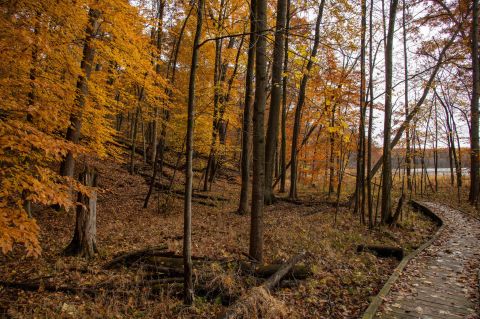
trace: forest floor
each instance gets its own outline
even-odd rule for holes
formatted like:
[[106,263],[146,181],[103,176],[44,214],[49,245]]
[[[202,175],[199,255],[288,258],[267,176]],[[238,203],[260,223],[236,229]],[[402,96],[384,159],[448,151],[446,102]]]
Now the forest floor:
[[[204,286],[196,297],[194,307],[184,308],[180,296],[181,283],[172,283],[154,291],[143,285],[142,269],[134,267],[107,270],[102,267],[120,253],[165,244],[169,251],[182,255],[183,201],[181,196],[169,197],[155,192],[147,209],[141,208],[148,188],[144,174],[151,174],[147,167],[135,175],[128,174],[125,165],[116,162],[96,160],[92,162],[99,171],[99,194],[97,212],[97,240],[99,254],[91,260],[62,256],[62,250],[70,241],[74,225],[74,212],[59,212],[49,208],[38,208],[34,213],[41,230],[40,238],[43,251],[41,256],[35,259],[24,257],[20,246],[6,256],[0,256],[0,281],[25,283],[40,282],[39,290],[28,291],[0,286],[0,317],[25,318],[192,318],[212,318],[222,313],[228,305],[209,291],[215,291],[237,297],[251,287],[260,284],[260,279],[240,275],[235,269],[226,269],[216,263],[194,268],[195,284]],[[419,246],[433,234],[437,226],[430,220],[406,206],[399,227],[369,229],[359,223],[359,216],[340,206],[335,224],[335,208],[325,201],[326,197],[311,190],[300,196],[305,205],[279,201],[265,209],[265,259],[267,263],[282,262],[302,251],[309,251],[308,258],[304,262],[313,272],[306,280],[289,280],[272,293],[273,301],[264,311],[263,317],[314,318],[358,318],[369,304],[370,298],[376,295],[399,261],[394,258],[379,258],[370,253],[356,253],[358,244],[370,244],[401,247],[409,251]],[[220,175],[208,194],[218,199],[193,200],[193,255],[216,260],[247,260],[250,218],[236,214],[240,189],[238,173],[229,172],[232,176]],[[72,292],[48,291],[43,286],[99,287],[114,284],[116,289],[101,289],[93,295],[79,291]],[[198,189],[200,173],[195,173],[194,189]],[[180,180],[184,174],[177,173],[177,189],[182,189]],[[174,170],[166,169],[166,175],[171,176]]]

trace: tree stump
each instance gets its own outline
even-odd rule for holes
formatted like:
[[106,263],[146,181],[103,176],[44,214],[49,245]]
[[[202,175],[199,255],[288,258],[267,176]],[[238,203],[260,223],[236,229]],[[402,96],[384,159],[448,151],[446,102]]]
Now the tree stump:
[[[97,195],[94,189],[89,195],[89,196],[81,192],[78,193],[76,212],[76,222],[74,234],[71,243],[64,249],[64,254],[68,256],[77,256],[89,258],[93,257],[97,253],[96,236],[96,211]],[[97,171],[86,166],[84,170],[79,177],[79,181],[86,186],[93,187],[97,186]]]

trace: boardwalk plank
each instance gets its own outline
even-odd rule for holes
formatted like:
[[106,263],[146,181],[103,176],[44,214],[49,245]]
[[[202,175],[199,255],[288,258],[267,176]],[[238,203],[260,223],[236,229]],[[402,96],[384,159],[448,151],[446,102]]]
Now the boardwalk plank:
[[475,287],[467,282],[474,279],[476,270],[467,265],[478,260],[480,255],[480,222],[446,206],[434,203],[421,203],[441,217],[446,226],[440,236],[425,250],[413,259],[410,262],[393,287],[377,313],[376,318],[390,319],[395,318],[405,319],[416,318],[446,319],[469,318],[475,314],[475,304],[469,297],[475,294]]

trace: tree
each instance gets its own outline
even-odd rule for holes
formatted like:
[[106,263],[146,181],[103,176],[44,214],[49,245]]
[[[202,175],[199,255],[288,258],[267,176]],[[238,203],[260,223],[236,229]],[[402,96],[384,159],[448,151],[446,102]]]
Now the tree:
[[[155,9],[155,17],[156,23],[154,27],[152,27],[152,36],[153,45],[156,47],[157,51],[154,56],[156,56],[155,67],[155,71],[158,75],[161,70],[161,59],[163,40],[163,22],[165,7],[165,0],[157,0],[153,2]],[[156,155],[158,146],[158,107],[154,107],[154,116],[152,128],[152,148],[151,161],[156,165],[155,161],[158,159]],[[148,200],[145,200],[146,204],[148,205]]]
[[372,159],[372,142],[373,119],[374,97],[373,74],[374,66],[373,43],[373,16],[374,0],[371,0],[370,6],[369,21],[369,89],[370,96],[369,101],[369,112],[367,146],[367,188],[369,227],[372,228],[376,222],[373,219],[373,204],[372,181],[372,177],[370,173],[371,169]]
[[293,130],[291,153],[291,181],[289,197],[292,198],[297,198],[297,148],[301,121],[302,111],[305,101],[305,96],[307,84],[310,74],[309,74],[313,66],[315,57],[316,57],[320,40],[320,25],[322,20],[325,3],[325,0],[321,0],[319,7],[315,25],[315,35],[312,50],[306,67],[301,80],[297,103],[295,111],[294,125]]
[[283,73],[284,73],[283,79],[282,100],[281,128],[281,138],[280,159],[280,163],[281,173],[280,177],[281,181],[280,186],[280,192],[285,192],[286,172],[287,168],[286,161],[286,146],[287,136],[286,132],[287,112],[287,90],[288,78],[287,74],[288,70],[288,60],[289,40],[288,33],[290,26],[290,0],[287,0],[286,24],[285,33],[284,66],[283,64],[284,69]]
[[473,0],[472,28],[471,29],[471,46],[473,89],[471,99],[471,121],[470,144],[471,151],[470,182],[469,201],[473,204],[478,202],[480,187],[479,163],[480,159],[479,132],[479,104],[480,82],[478,38],[479,0]]
[[265,202],[267,205],[272,203],[274,199],[272,183],[273,183],[274,158],[278,137],[278,132],[280,109],[280,105],[282,97],[283,86],[282,85],[283,59],[284,61],[286,16],[287,10],[287,0],[278,0],[277,3],[276,24],[275,31],[275,39],[273,52],[272,75],[271,98],[266,139],[265,158]]
[[[406,5],[405,0],[403,0],[403,4],[402,8],[403,12],[402,19],[403,41],[404,68],[404,75],[405,79],[404,88],[404,101],[405,115],[407,118],[409,111],[409,102],[408,67],[407,37],[406,22]],[[410,193],[412,189],[411,172],[411,161],[410,138],[410,131],[408,126],[405,131],[406,149],[406,153],[405,157],[406,163],[407,188]]]
[[255,55],[255,72],[256,76],[255,87],[255,95],[253,115],[253,170],[252,193],[250,239],[249,254],[259,262],[263,262],[263,224],[265,177],[265,147],[264,116],[266,100],[267,70],[266,58],[267,13],[267,0],[256,0],[255,19],[256,42]]
[[[226,64],[222,62],[222,58],[223,40],[220,36],[223,29],[223,23],[225,12],[225,1],[221,0],[219,9],[218,10],[218,17],[213,18],[217,36],[214,40],[215,44],[215,54],[213,78],[214,89],[213,106],[214,107],[213,112],[211,143],[210,150],[204,175],[204,182],[203,191],[208,191],[208,185],[209,179],[212,183],[217,163],[216,150],[216,143],[221,121],[221,115],[223,107],[221,99],[222,93],[221,91],[222,85],[225,79]],[[229,42],[233,45],[233,39]]]
[[384,137],[383,144],[383,159],[382,182],[382,200],[381,204],[382,218],[382,223],[390,223],[392,218],[391,205],[392,170],[391,165],[391,150],[390,146],[391,140],[391,119],[392,115],[393,69],[393,42],[396,12],[397,12],[398,0],[392,0],[390,6],[390,10],[388,28],[385,57],[385,76],[386,80],[385,89],[385,104],[384,129],[383,133]]
[[251,114],[253,91],[253,84],[255,60],[255,50],[256,36],[255,31],[256,25],[255,20],[256,0],[251,0],[250,7],[250,30],[248,50],[247,65],[245,80],[245,87],[244,106],[242,126],[242,143],[241,166],[241,189],[239,206],[238,211],[239,214],[246,214],[248,210],[248,197],[250,169],[250,132]]
[[365,162],[365,128],[366,106],[366,73],[365,69],[366,53],[366,0],[362,0],[361,7],[361,27],[360,62],[361,66],[360,83],[360,107],[359,138],[357,157],[357,167],[356,190],[357,195],[355,205],[355,211],[360,210],[361,222],[365,223],[364,219],[365,213]]
[[204,0],[198,0],[197,7],[197,23],[193,45],[188,94],[188,111],[186,145],[186,168],[185,174],[186,178],[185,185],[184,210],[184,225],[183,248],[184,272],[184,303],[188,305],[192,304],[194,295],[192,277],[191,239],[192,232],[191,228],[192,210],[191,212],[192,189],[192,183],[193,177],[192,164],[194,128],[195,94],[196,75],[198,60],[199,42],[202,30],[203,18]]

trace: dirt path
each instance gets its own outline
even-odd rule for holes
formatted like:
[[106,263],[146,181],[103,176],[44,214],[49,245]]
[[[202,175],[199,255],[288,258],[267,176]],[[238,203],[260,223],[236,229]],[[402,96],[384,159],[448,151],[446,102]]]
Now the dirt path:
[[476,312],[479,301],[478,294],[478,278],[477,273],[480,260],[480,221],[467,216],[459,211],[440,204],[429,202],[423,202],[422,204],[430,209],[443,219],[445,226],[440,235],[432,244],[409,263],[388,294],[375,318],[430,318],[434,319],[465,318],[479,318]]

